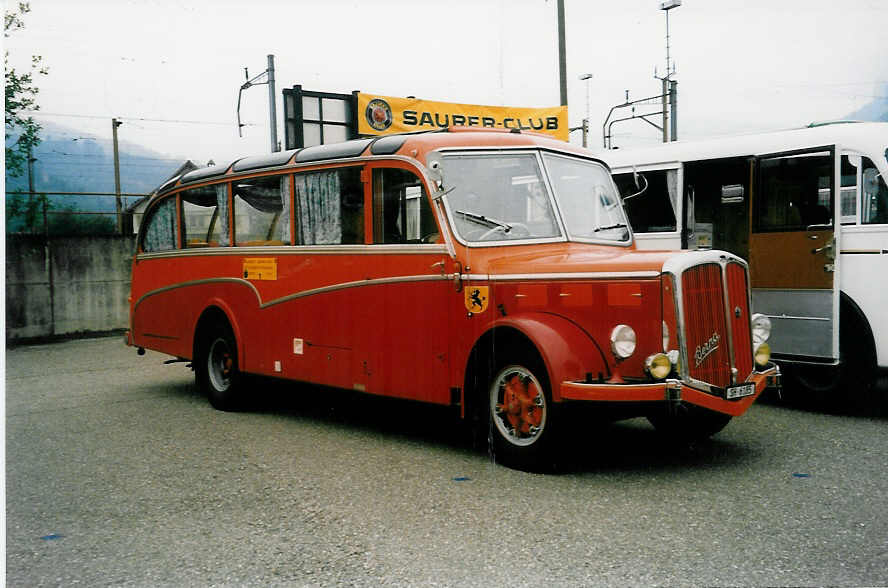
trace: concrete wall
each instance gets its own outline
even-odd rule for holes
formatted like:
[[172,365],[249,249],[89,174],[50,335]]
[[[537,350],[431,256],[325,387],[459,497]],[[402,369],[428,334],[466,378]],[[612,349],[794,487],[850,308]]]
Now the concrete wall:
[[106,331],[128,327],[128,302],[132,254],[135,240],[135,236],[51,237],[46,241],[42,236],[8,235],[6,241],[6,342],[11,343],[24,339]]

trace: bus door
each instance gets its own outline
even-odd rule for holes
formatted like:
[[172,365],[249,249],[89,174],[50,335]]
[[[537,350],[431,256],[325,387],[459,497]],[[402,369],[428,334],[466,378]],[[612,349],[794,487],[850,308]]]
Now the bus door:
[[773,355],[778,359],[834,363],[838,361],[838,280],[835,254],[837,249],[836,210],[839,171],[835,145],[813,149],[763,155],[756,158],[756,191],[753,197],[749,255],[753,310],[768,316],[772,320],[773,330],[771,340]]
[[684,230],[682,234],[682,248],[694,250],[701,249],[716,249],[728,251],[745,259],[749,258],[749,202],[752,164],[749,158],[739,157],[686,162],[684,169]]
[[377,303],[372,311],[378,318],[368,341],[369,362],[367,368],[371,374],[368,391],[435,403],[444,404],[451,401],[449,382],[449,345],[450,311],[454,297],[453,281],[445,276],[453,270],[454,264],[440,234],[426,189],[420,178],[406,166],[398,167],[393,161],[368,165],[370,197],[372,204],[372,228],[375,270],[379,278]]

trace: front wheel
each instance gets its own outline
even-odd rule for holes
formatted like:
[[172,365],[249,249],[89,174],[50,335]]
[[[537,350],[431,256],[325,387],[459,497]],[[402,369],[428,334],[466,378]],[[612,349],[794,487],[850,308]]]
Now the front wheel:
[[217,409],[228,411],[238,410],[241,406],[240,386],[242,378],[238,369],[237,354],[237,344],[231,329],[226,325],[215,325],[204,334],[196,362],[196,377],[198,385],[206,394],[212,406]]
[[553,435],[552,430],[554,416],[548,381],[544,368],[536,361],[521,361],[501,366],[496,369],[488,388],[489,441],[495,459],[511,467],[524,470],[537,470],[548,466]]

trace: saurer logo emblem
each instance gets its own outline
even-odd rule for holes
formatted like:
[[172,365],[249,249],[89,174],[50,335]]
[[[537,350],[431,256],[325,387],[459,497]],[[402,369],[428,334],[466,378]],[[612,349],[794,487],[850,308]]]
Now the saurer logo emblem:
[[695,366],[699,367],[702,362],[713,352],[719,347],[720,335],[715,331],[708,340],[702,344],[697,346],[694,354],[695,360]]

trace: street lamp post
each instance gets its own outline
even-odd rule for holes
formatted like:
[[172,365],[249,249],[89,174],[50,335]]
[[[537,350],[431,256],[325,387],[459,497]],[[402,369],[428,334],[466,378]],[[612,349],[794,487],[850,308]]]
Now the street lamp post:
[[590,92],[591,80],[594,74],[586,73],[579,76],[579,80],[586,81],[586,110],[582,125],[582,143],[583,147],[588,147],[588,134],[590,119]]

